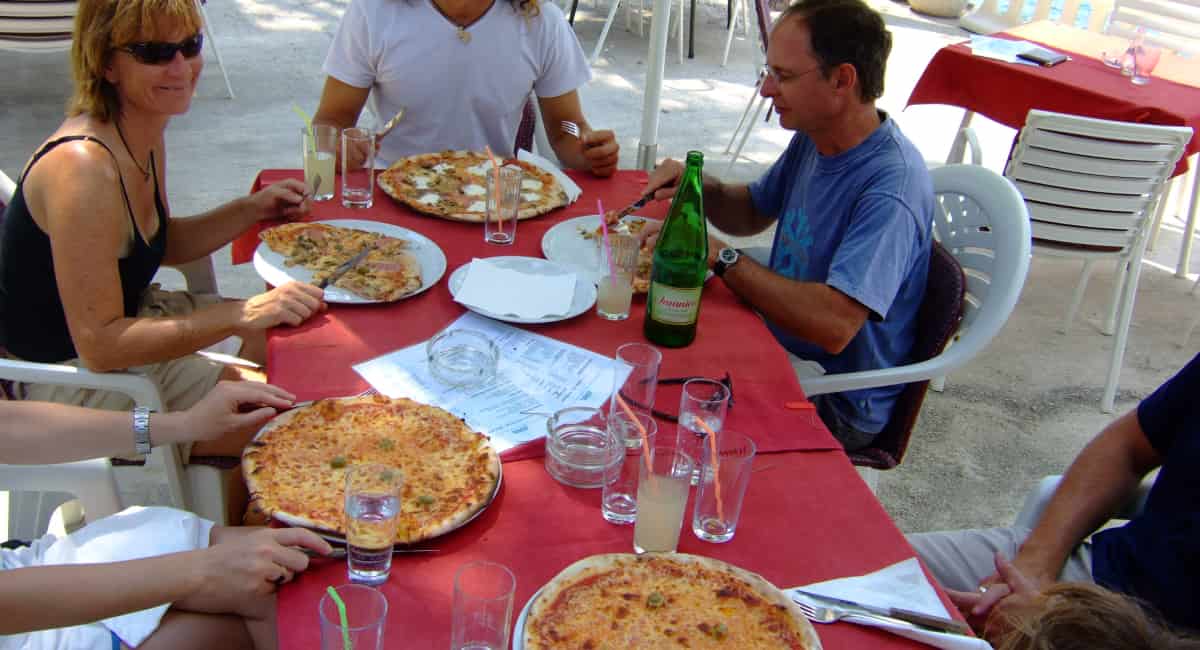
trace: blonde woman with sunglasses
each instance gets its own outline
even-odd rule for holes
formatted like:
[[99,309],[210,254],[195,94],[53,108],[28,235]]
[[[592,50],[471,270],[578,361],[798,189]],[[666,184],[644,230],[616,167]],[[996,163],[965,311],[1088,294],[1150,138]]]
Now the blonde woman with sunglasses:
[[[35,152],[21,175],[14,198],[5,213],[0,258],[0,343],[10,356],[33,361],[75,364],[97,372],[135,368],[158,381],[169,411],[190,407],[221,378],[253,378],[192,353],[236,335],[243,339],[242,357],[263,363],[266,329],[282,325],[298,325],[325,307],[320,288],[295,282],[245,300],[162,292],[150,284],[160,265],[177,265],[205,257],[261,219],[302,217],[310,208],[301,181],[287,180],[194,217],[173,217],[165,194],[167,167],[164,132],[171,117],[187,112],[203,65],[202,22],[193,0],[80,0],[71,55],[74,86],[65,121]],[[26,384],[17,387],[18,397],[118,410],[132,408],[128,398],[105,392]],[[220,439],[196,444],[192,452],[205,455],[239,455],[248,432],[238,432]]]

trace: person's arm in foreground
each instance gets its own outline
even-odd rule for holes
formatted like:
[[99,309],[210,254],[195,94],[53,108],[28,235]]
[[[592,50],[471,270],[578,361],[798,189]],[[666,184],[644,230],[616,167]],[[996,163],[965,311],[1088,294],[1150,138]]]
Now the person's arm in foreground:
[[210,537],[212,545],[205,549],[111,564],[32,567],[0,571],[0,608],[6,613],[0,622],[0,635],[11,634],[83,624],[168,603],[177,603],[185,609],[252,616],[261,605],[254,604],[271,595],[280,583],[306,568],[309,560],[300,548],[326,554],[333,549],[312,531],[297,528],[275,529],[235,529],[214,528]]
[[[1105,522],[1126,503],[1147,473],[1161,464],[1162,458],[1141,429],[1136,408],[1112,422],[1082,450],[1067,470],[1034,529],[1013,560],[1013,565],[1040,590],[1054,583],[1068,556],[1081,541]],[[950,595],[961,607],[970,606],[972,615],[983,616],[998,602],[1010,594],[1010,588],[995,575],[984,581],[987,593],[955,593]]]
[[[130,411],[107,411],[41,402],[0,400],[0,464],[42,464],[66,462],[98,457],[128,455],[135,452]],[[295,396],[280,388],[256,382],[220,382],[200,401],[186,411],[152,414],[150,429],[151,441],[154,445],[204,440],[213,440],[230,431],[258,428],[277,413],[276,409],[291,407]],[[242,413],[243,405],[251,410]]]
[[[616,171],[619,157],[619,146],[611,130],[592,130],[584,116],[577,91],[572,91],[556,97],[538,99],[547,137],[559,161],[569,168],[589,171],[597,176],[608,177]],[[580,131],[578,138],[562,130],[561,124],[564,120],[576,123]]]

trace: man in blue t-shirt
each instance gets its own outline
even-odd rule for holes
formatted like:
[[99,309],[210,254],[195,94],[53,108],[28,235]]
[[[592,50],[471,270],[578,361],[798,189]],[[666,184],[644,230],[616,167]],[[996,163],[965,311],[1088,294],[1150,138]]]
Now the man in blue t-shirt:
[[[1010,586],[994,577],[994,555],[1009,557],[1016,569],[1041,589],[1058,581],[1091,582],[1151,603],[1170,623],[1200,630],[1200,476],[1200,362],[1200,354],[1132,411],[1111,423],[1082,450],[1068,469],[1033,529],[1019,527],[913,534],[908,539],[954,601],[981,619],[1010,593]],[[1142,511],[1125,525],[1093,533],[1129,501],[1143,478],[1154,468],[1161,468]]]
[[[931,182],[922,157],[889,116],[874,106],[881,93],[891,37],[878,13],[859,0],[804,0],[790,6],[778,20],[769,40],[763,96],[772,99],[782,127],[797,132],[786,151],[763,177],[749,185],[726,184],[705,176],[704,204],[709,221],[723,232],[746,237],[778,224],[768,267],[717,241],[710,244],[710,263],[729,288],[762,314],[774,335],[791,353],[820,365],[825,372],[840,373],[891,367],[908,362],[928,269],[934,201]],[[815,397],[814,402],[822,419],[848,451],[868,446],[888,421],[901,385]],[[651,176],[647,188],[658,188],[656,198],[670,198],[683,166],[666,159]]]

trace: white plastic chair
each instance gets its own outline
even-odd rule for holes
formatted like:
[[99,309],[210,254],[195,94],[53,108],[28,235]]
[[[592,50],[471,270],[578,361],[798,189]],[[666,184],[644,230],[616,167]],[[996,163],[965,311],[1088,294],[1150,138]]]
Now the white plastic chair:
[[[1027,497],[1014,522],[1014,526],[1031,529],[1035,527],[1051,498],[1061,482],[1062,475],[1053,475],[1042,478]],[[1131,496],[1130,501],[1112,515],[1111,519],[1131,519],[1143,511],[1150,492],[1158,475],[1153,474],[1142,481]]]
[[[164,405],[157,386],[151,379],[133,372],[98,373],[68,365],[28,362],[0,357],[0,380],[41,383],[116,391],[128,396],[138,405],[162,413]],[[184,466],[176,445],[162,445],[154,448],[144,467],[120,468],[141,471],[158,465],[163,468],[172,505],[195,513],[220,524],[227,523],[225,480],[220,469],[207,465],[191,464]],[[65,488],[80,482],[87,483],[103,468],[113,469],[108,458],[78,463],[42,466],[14,466],[0,465],[0,477],[19,477],[19,484],[5,486],[13,489],[44,490],[46,485],[61,485]],[[216,293],[216,281],[211,259],[207,257],[176,268],[184,275],[189,290],[195,293]],[[0,203],[9,204],[16,184],[0,170]]]
[[733,0],[733,5],[730,11],[730,22],[724,47],[721,66],[726,67],[733,38],[738,25],[739,18],[740,16],[743,28],[743,32],[748,39],[751,34],[751,27],[748,4],[751,0]]
[[1145,28],[1142,34],[1145,42],[1188,55],[1200,54],[1200,0],[1115,0],[1106,31],[1110,34],[1131,38],[1139,33],[1138,28]]
[[960,262],[966,281],[963,312],[955,342],[933,358],[922,362],[889,368],[827,375],[801,379],[802,388],[807,396],[931,380],[964,365],[985,349],[1007,321],[1019,297],[1029,268],[1030,226],[1024,201],[1010,181],[979,165],[948,165],[930,170],[938,208],[934,216],[934,229],[937,240]]
[[93,459],[77,462],[52,465],[0,465],[0,491],[37,493],[26,499],[9,499],[9,538],[30,540],[44,534],[52,512],[64,500],[53,495],[65,492],[79,500],[88,521],[93,521],[121,510],[113,468],[107,459]]
[[[630,0],[611,0],[611,5],[601,32],[589,61],[594,66],[602,51],[617,11],[621,2]],[[684,0],[680,0],[676,26],[677,48],[679,64],[683,64],[684,59],[685,11]],[[638,0],[636,23],[639,36],[643,36],[643,27],[642,12],[644,8],[643,0]],[[631,16],[630,8],[627,6],[626,17],[626,29],[629,29]],[[670,11],[667,19],[670,19]]]
[[1116,335],[1101,405],[1103,412],[1112,412],[1149,225],[1166,183],[1192,135],[1192,128],[1128,123],[1033,110],[1028,115],[1005,173],[1016,185],[1025,198],[1030,214],[1035,254],[1084,259],[1083,270],[1066,315],[1063,331],[1068,331],[1083,297],[1095,261],[1103,259],[1115,260],[1118,272],[1103,332]]
[[[0,50],[39,53],[69,50],[71,46],[73,26],[77,3],[73,1],[28,1],[0,0]],[[201,16],[206,34],[206,43],[213,53],[226,85],[229,99],[234,99],[234,92],[219,50],[214,32],[202,0],[193,0]]]
[[[1002,13],[1000,9],[1000,0],[984,0],[976,10],[960,18],[958,23],[960,27],[970,32],[987,35],[1013,28],[1025,22],[1022,17],[1026,4],[1024,0],[1009,0],[1006,10]],[[1085,27],[1089,31],[1102,32],[1104,28],[1111,4],[1111,0],[1088,0],[1089,12]],[[1058,23],[1075,26],[1079,21],[1083,0],[1062,0]],[[1054,0],[1035,0],[1030,20],[1049,20],[1054,4]]]
[[[760,55],[756,63],[758,70],[758,76],[754,91],[724,151],[725,154],[733,153],[726,169],[727,174],[731,171],[739,156],[763,108],[767,102],[767,98],[761,95],[761,90],[766,78],[766,73],[762,66],[765,61],[771,21],[767,0],[753,0],[760,40]],[[737,140],[740,131],[741,139]],[[766,120],[770,119],[769,112]],[[733,148],[736,140],[737,146]]]

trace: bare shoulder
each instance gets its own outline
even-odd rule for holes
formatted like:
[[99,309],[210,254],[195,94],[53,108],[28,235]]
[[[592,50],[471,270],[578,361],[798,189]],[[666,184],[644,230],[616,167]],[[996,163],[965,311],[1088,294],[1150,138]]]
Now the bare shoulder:
[[[58,230],[64,219],[70,220],[73,228],[84,222],[105,222],[104,214],[111,213],[114,220],[123,217],[124,204],[121,194],[121,180],[116,161],[104,146],[94,141],[81,139],[61,143],[45,153],[29,171],[23,186],[25,197],[35,220],[46,230]],[[81,214],[90,216],[86,220],[73,218]]]

